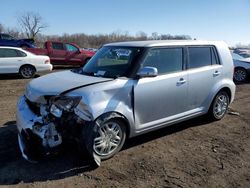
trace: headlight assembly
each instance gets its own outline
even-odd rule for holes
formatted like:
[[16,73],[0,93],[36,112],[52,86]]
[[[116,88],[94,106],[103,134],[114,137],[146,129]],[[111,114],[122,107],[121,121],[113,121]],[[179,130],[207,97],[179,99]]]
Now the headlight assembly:
[[51,103],[50,112],[57,117],[61,117],[63,111],[69,112],[73,110],[79,103],[82,97],[78,96],[58,96],[51,98],[50,105]]

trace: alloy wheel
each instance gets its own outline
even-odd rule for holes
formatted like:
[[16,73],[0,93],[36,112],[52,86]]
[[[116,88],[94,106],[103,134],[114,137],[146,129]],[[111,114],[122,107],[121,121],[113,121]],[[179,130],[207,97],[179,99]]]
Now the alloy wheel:
[[123,134],[123,132],[119,124],[113,121],[111,121],[103,124],[99,129],[97,135],[94,140],[94,144],[93,148],[97,155],[98,154],[100,156],[106,156],[116,152],[122,142]]

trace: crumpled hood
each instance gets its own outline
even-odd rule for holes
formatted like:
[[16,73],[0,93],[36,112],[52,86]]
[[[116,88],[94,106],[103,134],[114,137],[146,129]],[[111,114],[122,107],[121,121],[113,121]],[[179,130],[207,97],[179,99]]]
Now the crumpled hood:
[[87,86],[87,85],[101,83],[106,81],[113,80],[114,79],[107,78],[88,76],[72,72],[73,71],[63,71],[61,72],[53,73],[34,79],[28,84],[26,88],[25,95],[30,101],[37,102],[43,102],[38,99],[43,100],[42,97],[46,95],[58,95],[68,90],[70,90],[76,88]]

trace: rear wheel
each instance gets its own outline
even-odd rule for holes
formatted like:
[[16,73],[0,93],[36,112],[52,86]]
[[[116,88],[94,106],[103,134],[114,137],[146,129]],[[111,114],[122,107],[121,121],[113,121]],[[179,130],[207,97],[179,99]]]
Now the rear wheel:
[[212,103],[208,114],[211,119],[214,120],[218,120],[222,119],[227,112],[229,104],[229,97],[226,91],[220,91],[216,96],[214,99]]
[[22,77],[27,79],[28,78],[32,78],[35,74],[36,71],[34,67],[30,65],[25,65],[21,67],[19,71],[19,72]]
[[234,75],[234,81],[239,82],[245,82],[247,79],[247,75],[248,77],[246,69],[242,68],[235,68]]

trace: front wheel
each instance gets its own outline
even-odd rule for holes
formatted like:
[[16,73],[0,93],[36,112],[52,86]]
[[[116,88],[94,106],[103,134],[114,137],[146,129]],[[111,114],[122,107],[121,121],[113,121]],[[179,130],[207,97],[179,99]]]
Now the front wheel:
[[218,120],[222,119],[227,112],[229,104],[229,98],[228,94],[224,91],[222,91],[217,94],[212,103],[208,114],[212,120]]
[[107,120],[101,121],[93,126],[88,128],[84,130],[84,137],[86,138],[83,138],[87,149],[90,154],[94,154],[98,156],[101,160],[105,160],[110,158],[120,151],[123,146],[126,139],[126,128],[124,122],[116,118],[115,118]]

